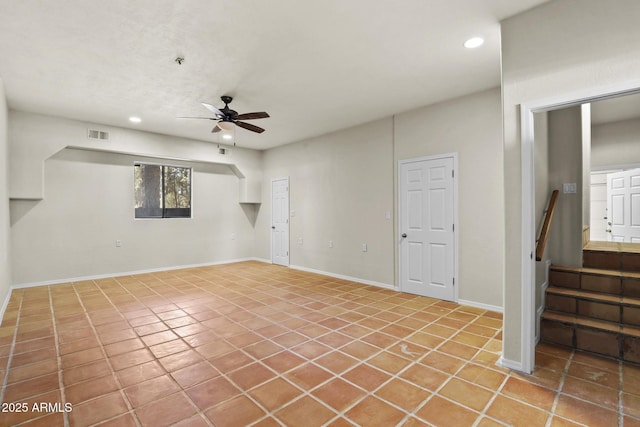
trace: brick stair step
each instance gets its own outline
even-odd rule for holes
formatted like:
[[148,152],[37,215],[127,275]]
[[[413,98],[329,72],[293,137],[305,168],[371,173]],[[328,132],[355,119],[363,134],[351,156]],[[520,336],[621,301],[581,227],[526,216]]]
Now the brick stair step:
[[629,297],[640,298],[640,273],[634,272],[625,272],[591,268],[579,267],[573,267],[558,265],[551,265],[549,271],[549,284],[550,286],[574,289],[580,289],[588,291],[616,295],[621,295]]
[[576,289],[570,289],[558,287],[549,287],[546,291],[545,309],[549,311],[581,316],[585,318],[592,318],[595,320],[601,320],[618,323],[631,326],[640,326],[640,298],[625,297],[618,295],[610,295]]
[[611,332],[619,333],[640,339],[640,327],[629,325],[622,325],[618,323],[584,317],[584,316],[575,315],[564,313],[546,311],[542,313],[541,319],[559,322],[569,325],[595,329]]
[[640,254],[636,248],[628,245],[605,248],[583,249],[583,265],[586,267],[593,267],[610,269],[628,271],[640,272]]
[[640,247],[636,243],[624,242],[616,242],[594,241],[589,241],[583,250],[585,251],[608,252],[628,253],[631,254],[636,253],[640,253]]
[[551,286],[546,289],[547,294],[577,298],[583,300],[613,304],[617,304],[636,308],[640,308],[640,298],[628,297],[617,295],[606,294],[597,292]]
[[623,335],[624,335],[636,338],[640,338],[640,328],[636,327],[628,326],[624,326],[623,325],[622,330]]
[[[577,315],[564,313],[546,311],[542,313],[541,319],[550,320],[563,323],[570,325],[601,330],[611,332],[621,333],[623,327],[619,323],[589,318]],[[636,330],[640,333],[640,328],[633,327],[629,326],[631,331]]]
[[640,327],[625,325],[571,314],[545,311],[541,316],[541,340],[567,346],[590,352],[617,358],[636,363],[640,363]]
[[636,326],[622,325],[615,322],[608,322],[605,320],[599,320],[573,314],[561,313],[553,311],[546,311],[542,313],[541,319],[550,320],[563,323],[570,325],[580,326],[586,328],[597,329],[610,332],[618,332],[636,338],[640,338],[640,327]]
[[550,271],[554,271],[572,273],[584,273],[589,274],[616,277],[625,277],[629,278],[640,279],[640,272],[614,270],[598,268],[582,267],[563,266],[563,265],[552,264],[550,267]]

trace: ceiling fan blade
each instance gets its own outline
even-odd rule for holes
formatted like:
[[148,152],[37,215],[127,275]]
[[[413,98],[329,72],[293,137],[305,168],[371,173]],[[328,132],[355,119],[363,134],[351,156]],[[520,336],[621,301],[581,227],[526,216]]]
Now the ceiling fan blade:
[[224,117],[224,113],[223,113],[218,109],[212,105],[211,104],[203,103],[202,104],[203,106],[214,113],[215,114],[220,117]]
[[268,118],[270,117],[268,113],[264,112],[251,112],[253,113],[248,113],[240,114],[235,116],[234,119],[240,120],[259,119],[264,118]]
[[217,118],[205,117],[177,117],[175,118],[182,119],[199,119],[214,120],[218,120]]
[[212,130],[211,132],[214,133],[220,132],[221,130],[221,128],[216,125]]
[[258,133],[262,133],[265,129],[259,127],[248,123],[237,121],[233,122],[238,126],[251,131]]

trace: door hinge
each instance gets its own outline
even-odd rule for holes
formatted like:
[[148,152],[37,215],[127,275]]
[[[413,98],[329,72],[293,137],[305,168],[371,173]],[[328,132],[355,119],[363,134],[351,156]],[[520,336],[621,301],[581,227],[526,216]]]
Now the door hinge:
[[455,285],[455,277],[451,280],[453,281],[452,284],[454,287]]
[[286,255],[289,256],[289,252],[287,250]]
[[452,224],[452,231],[455,232],[455,224]]
[[454,174],[455,176],[454,171],[452,168],[452,178],[454,178]]

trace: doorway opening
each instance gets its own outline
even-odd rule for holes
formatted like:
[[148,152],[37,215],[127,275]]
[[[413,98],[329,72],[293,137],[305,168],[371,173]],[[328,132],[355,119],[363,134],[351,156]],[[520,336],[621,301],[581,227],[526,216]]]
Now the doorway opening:
[[557,110],[567,107],[574,107],[580,105],[640,93],[637,83],[621,84],[613,88],[590,89],[578,94],[560,96],[520,105],[521,143],[521,191],[522,197],[521,204],[521,234],[522,238],[521,257],[522,264],[521,289],[521,356],[521,362],[512,368],[528,373],[532,372],[535,362],[536,292],[536,262],[533,254],[535,250],[536,238],[535,167],[535,130],[534,114]]

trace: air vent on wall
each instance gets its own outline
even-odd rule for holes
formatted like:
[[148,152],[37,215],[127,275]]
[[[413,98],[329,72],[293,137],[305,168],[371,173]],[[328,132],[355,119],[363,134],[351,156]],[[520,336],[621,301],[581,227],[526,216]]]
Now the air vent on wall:
[[88,129],[88,139],[99,140],[108,141],[109,139],[109,134],[108,132],[90,129]]

